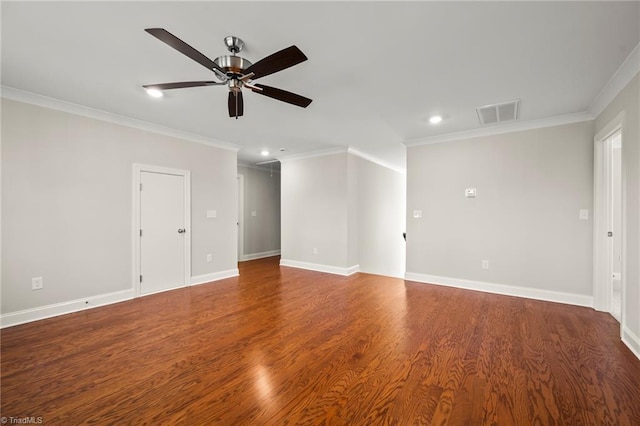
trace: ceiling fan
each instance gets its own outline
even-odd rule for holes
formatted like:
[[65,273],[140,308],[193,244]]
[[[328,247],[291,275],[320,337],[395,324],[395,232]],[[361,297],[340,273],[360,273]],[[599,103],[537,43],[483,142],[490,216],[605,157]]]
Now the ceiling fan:
[[236,55],[244,49],[245,44],[240,38],[232,36],[225,37],[224,42],[231,55],[220,56],[213,61],[194,48],[164,29],[160,28],[150,28],[145,31],[210,70],[214,72],[219,81],[192,81],[143,85],[145,89],[165,90],[191,87],[225,85],[229,86],[228,105],[229,116],[237,118],[243,115],[243,103],[242,88],[245,87],[256,93],[284,102],[305,108],[313,101],[303,96],[277,88],[260,84],[254,84],[253,80],[278,72],[307,60],[307,58],[300,49],[293,45],[270,55],[252,64],[248,60]]

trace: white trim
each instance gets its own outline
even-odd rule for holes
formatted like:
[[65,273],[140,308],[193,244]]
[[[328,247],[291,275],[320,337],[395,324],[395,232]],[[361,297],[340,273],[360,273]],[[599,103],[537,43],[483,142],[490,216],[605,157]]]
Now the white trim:
[[594,141],[603,141],[606,139],[618,130],[622,128],[625,121],[626,111],[621,111],[594,136]]
[[484,292],[539,300],[588,307],[592,307],[593,303],[593,298],[588,295],[560,292],[549,290],[522,287],[510,285],[476,281],[456,278],[438,276],[407,272],[405,275],[405,280],[438,285],[465,289]]
[[640,358],[640,337],[634,334],[631,330],[626,327],[623,327],[622,336],[622,341],[631,351],[639,360]]
[[593,227],[593,295],[594,309],[607,312],[611,312],[611,292],[608,268],[609,239],[606,235],[608,228],[607,200],[608,170],[608,156],[604,141],[619,129],[622,133],[622,232],[622,265],[622,273],[621,287],[622,293],[621,334],[626,322],[625,304],[626,296],[626,276],[624,272],[626,267],[626,199],[626,164],[624,152],[625,148],[624,126],[626,113],[622,111],[601,129],[594,138],[594,184]]
[[406,174],[406,170],[395,166],[390,163],[380,159],[374,156],[364,152],[356,148],[348,147],[347,151],[348,153],[359,157],[365,160],[404,175]]
[[151,132],[184,140],[227,150],[237,152],[242,148],[234,144],[195,134],[143,121],[77,104],[21,90],[6,86],[0,86],[1,96],[8,99],[69,113],[137,129]]
[[257,253],[243,255],[240,260],[241,261],[246,261],[253,260],[270,257],[277,256],[281,254],[281,250],[279,248],[278,250],[274,250]]
[[0,315],[0,328],[4,328],[35,321],[57,316],[76,312],[125,301],[130,300],[134,298],[134,289],[125,290],[64,302],[14,312]]
[[320,157],[330,155],[338,154],[347,152],[348,148],[344,146],[335,147],[323,149],[301,153],[279,156],[275,158],[281,162],[292,161],[311,158]]
[[291,267],[295,268],[315,271],[328,273],[336,275],[347,276],[354,274],[359,272],[359,265],[354,265],[350,267],[340,267],[329,265],[325,265],[306,262],[284,259],[280,259],[280,266]]
[[[141,274],[140,241],[141,217],[140,206],[140,198],[141,172],[157,173],[181,176],[184,178],[184,216],[186,233],[184,234],[185,242],[184,265],[184,286],[188,286],[191,278],[191,200],[190,171],[165,167],[133,163],[132,208],[133,208],[132,221],[132,241],[133,251],[132,255],[133,267],[132,286],[134,289],[136,297],[141,296],[141,284],[139,278]],[[171,290],[183,287],[177,287],[166,290]]]
[[391,278],[394,278],[404,280],[404,272],[399,273],[395,274],[390,274],[385,272],[381,272],[373,270],[363,270],[359,269],[358,272],[360,273],[374,275]]
[[589,106],[588,111],[595,116],[599,116],[611,102],[640,71],[640,42],[633,50],[601,90]]
[[235,277],[239,276],[239,269],[238,268],[212,273],[201,275],[191,277],[189,284],[192,286],[204,284],[228,278]]
[[594,140],[594,190],[593,219],[593,293],[594,301],[594,309],[601,311],[608,312],[611,310],[611,295],[608,290],[608,275],[607,268],[608,240],[606,233],[608,229],[607,217],[607,195],[608,170],[607,151],[604,142],[597,137]]
[[237,227],[237,262],[241,261],[244,256],[244,175],[238,172],[237,176],[238,194],[237,193],[238,198]]
[[352,275],[356,273],[359,273],[360,269],[359,263],[358,265],[354,265],[350,267],[346,268],[345,275],[348,276]]
[[594,116],[587,111],[578,113],[552,117],[537,120],[533,120],[518,122],[511,122],[506,124],[446,134],[408,140],[403,143],[408,147],[447,142],[496,135],[528,130],[558,126],[576,123],[593,120]]

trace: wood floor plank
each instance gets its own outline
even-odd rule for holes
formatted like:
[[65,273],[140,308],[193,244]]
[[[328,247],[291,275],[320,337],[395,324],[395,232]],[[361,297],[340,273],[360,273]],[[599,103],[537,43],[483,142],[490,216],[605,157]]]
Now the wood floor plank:
[[609,315],[591,309],[424,284],[366,274],[345,277],[278,266],[278,257],[240,263],[240,277],[153,295],[126,302],[4,329],[1,336],[1,417],[42,416],[45,425],[94,424],[347,425],[424,425],[428,424],[477,425],[636,425],[640,424],[640,361],[619,341],[619,324]]

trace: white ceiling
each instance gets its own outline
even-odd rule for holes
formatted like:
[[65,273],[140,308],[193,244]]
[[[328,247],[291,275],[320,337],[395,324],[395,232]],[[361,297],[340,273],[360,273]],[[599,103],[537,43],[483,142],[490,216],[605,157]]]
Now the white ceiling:
[[[297,154],[330,147],[351,146],[399,168],[404,168],[406,141],[481,128],[474,108],[483,105],[521,99],[519,122],[587,111],[594,99],[640,41],[640,2],[237,2],[2,2],[2,85],[120,115],[240,146],[239,159],[249,163],[265,160],[258,152],[265,147],[273,153],[269,158],[283,154]],[[228,118],[225,87],[203,87],[168,91],[161,101],[148,97],[140,85],[164,82],[213,79],[213,74],[143,31],[150,27],[163,27],[212,59],[228,53],[221,39],[228,35],[240,36],[247,45],[241,55],[253,62],[295,43],[310,60],[257,81],[314,99],[306,110],[246,91],[244,116],[237,120]],[[429,125],[426,120],[432,113],[444,114],[445,120],[438,126]]]

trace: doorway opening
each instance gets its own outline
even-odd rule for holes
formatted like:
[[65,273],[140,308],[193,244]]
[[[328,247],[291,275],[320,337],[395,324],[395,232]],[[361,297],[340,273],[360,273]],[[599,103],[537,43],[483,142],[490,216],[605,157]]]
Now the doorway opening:
[[265,164],[256,164],[238,163],[237,175],[238,183],[238,257],[238,262],[253,260],[280,255],[281,231],[281,194],[280,162],[272,159]]

